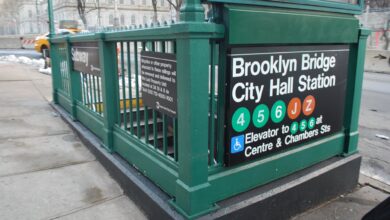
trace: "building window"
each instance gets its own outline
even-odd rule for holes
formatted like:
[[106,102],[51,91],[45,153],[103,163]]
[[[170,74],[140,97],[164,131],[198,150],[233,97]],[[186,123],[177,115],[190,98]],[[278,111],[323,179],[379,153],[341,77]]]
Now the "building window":
[[146,24],[147,22],[147,17],[145,16],[143,16],[143,24]]
[[146,5],[146,0],[142,0],[142,4],[145,5]]
[[32,18],[32,11],[30,9],[28,12],[28,17],[31,18]]
[[124,25],[125,21],[125,16],[122,14],[120,17],[120,21],[121,25]]
[[124,0],[120,0],[119,2],[120,4],[124,4]]
[[165,0],[161,0],[161,6],[164,6],[165,4]]
[[136,18],[135,15],[132,15],[131,18],[131,23],[133,26],[136,22]]
[[133,5],[135,4],[134,0],[130,0],[130,4]]
[[114,23],[114,17],[111,13],[109,16],[109,25],[113,25]]

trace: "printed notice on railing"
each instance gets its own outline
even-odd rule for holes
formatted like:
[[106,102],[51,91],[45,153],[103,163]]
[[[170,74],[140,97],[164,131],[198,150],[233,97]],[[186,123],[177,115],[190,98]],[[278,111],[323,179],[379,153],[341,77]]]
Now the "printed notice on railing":
[[142,90],[142,95],[143,103],[147,106],[152,108],[160,112],[172,117],[176,117],[177,113],[177,99],[176,70],[176,54],[171,54],[155,52],[143,51],[141,54],[141,68]]
[[228,54],[228,73],[226,123],[225,141],[226,162],[229,166],[268,156],[310,143],[319,144],[318,140],[343,131],[345,99],[348,70],[349,45],[301,45],[299,46],[243,47],[231,48]]

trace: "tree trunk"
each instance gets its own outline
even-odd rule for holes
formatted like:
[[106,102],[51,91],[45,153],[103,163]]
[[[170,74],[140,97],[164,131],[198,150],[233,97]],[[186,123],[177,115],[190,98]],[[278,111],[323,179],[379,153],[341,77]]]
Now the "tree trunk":
[[153,12],[154,10],[153,19],[153,23],[156,24],[158,20],[157,19],[157,0],[152,0]]

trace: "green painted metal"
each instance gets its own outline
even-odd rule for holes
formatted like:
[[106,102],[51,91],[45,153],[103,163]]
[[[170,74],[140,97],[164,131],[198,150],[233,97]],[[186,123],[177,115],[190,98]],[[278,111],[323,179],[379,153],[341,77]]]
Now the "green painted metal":
[[244,165],[221,171],[214,174],[210,175],[209,180],[211,186],[207,196],[213,203],[231,196],[251,189],[257,186],[262,185],[314,164],[340,154],[343,152],[345,138],[343,134],[337,134],[332,136],[288,151],[271,156],[253,163],[249,163]]
[[142,170],[142,173],[149,178],[166,192],[171,195],[175,195],[176,185],[176,181],[178,177],[177,170],[178,169],[177,164],[170,160],[167,160],[167,158],[153,149],[143,147],[144,145],[143,141],[115,126],[114,129],[114,146],[113,150],[118,153],[124,158],[129,161],[135,164],[139,170]]
[[54,21],[53,9],[53,5],[52,1],[54,0],[47,0],[48,11],[49,27],[49,39],[54,36],[55,32]]
[[350,63],[347,90],[347,96],[348,98],[346,103],[345,122],[344,122],[346,138],[345,149],[345,156],[352,154],[357,152],[358,136],[358,124],[360,107],[362,88],[364,68],[364,64],[366,47],[366,42],[369,35],[371,31],[364,29],[360,29],[359,36],[359,43],[351,47],[351,54],[349,62]]
[[239,44],[297,44],[308,43],[312,44],[317,43],[356,43],[358,38],[359,24],[357,19],[352,16],[329,13],[316,13],[308,11],[261,8],[250,8],[242,6],[237,6],[226,6],[225,12],[226,20],[226,24],[229,28],[228,35],[228,41],[230,45]]
[[254,5],[266,7],[284,8],[293,9],[297,9],[310,10],[320,12],[324,11],[329,12],[341,13],[346,14],[361,14],[364,7],[364,0],[358,0],[358,4],[350,4],[339,2],[334,1],[314,0],[285,0],[287,1],[279,0],[272,1],[260,0],[239,0],[241,1],[233,0],[208,0],[208,2],[223,3],[235,4],[246,5]]
[[72,110],[71,101],[68,95],[63,92],[59,90],[60,91],[57,91],[56,95],[57,99],[57,103],[55,104],[58,104],[62,106],[68,113],[71,113]]
[[52,82],[53,98],[53,102],[57,104],[58,102],[58,91],[60,90],[62,83],[61,73],[60,64],[60,59],[58,51],[58,47],[59,48],[61,44],[55,44],[57,45],[51,44],[51,54],[50,56],[52,64]]
[[[140,126],[140,107],[139,102],[140,104],[139,86],[139,82],[138,63],[138,53],[134,53],[134,64],[135,82],[135,88],[136,104],[137,102],[136,109],[137,127],[139,128]],[[138,46],[138,42],[136,41],[133,42],[134,46],[134,50],[137,50]],[[137,130],[137,137],[140,138],[140,131],[142,130],[138,129]]]
[[71,45],[69,41],[67,41],[66,46],[68,70],[68,73],[70,77],[70,88],[71,106],[72,110],[70,111],[73,120],[77,120],[77,102],[82,100],[81,99],[81,94],[82,96],[81,89],[81,83],[80,85],[81,79],[80,74],[77,72],[73,71],[73,63],[71,57]]
[[[222,24],[204,22],[203,9],[198,0],[186,0],[183,5],[180,14],[181,22],[173,25],[65,37],[61,36],[52,36],[50,40],[52,45],[53,81],[53,99],[101,139],[105,148],[110,152],[118,153],[172,197],[171,204],[185,217],[191,219],[218,208],[215,203],[222,200],[270,182],[317,163],[335,156],[352,154],[357,151],[357,134],[365,44],[369,32],[359,29],[358,20],[351,15],[360,12],[361,0],[357,6],[319,1],[294,0],[286,2],[254,1],[248,0],[239,2],[263,6],[248,6],[233,4],[214,5],[217,11],[223,11],[220,18]],[[258,160],[227,168],[223,163],[225,145],[224,141],[226,82],[226,53],[230,47],[242,45],[265,45],[332,44],[349,44],[351,49],[350,55],[346,103],[345,108],[344,131]],[[151,117],[147,110],[142,113],[142,96],[139,92],[139,52],[137,48],[141,45],[149,50],[177,54],[177,80],[178,112],[176,118],[171,118],[147,107],[152,114]],[[70,45],[75,42],[98,42],[100,62],[102,74],[101,78],[72,71],[70,55]],[[70,78],[69,95],[64,88],[66,76],[61,74],[61,58],[59,50],[66,43],[66,61]],[[85,94],[93,94],[93,103],[102,103],[103,113],[92,111]],[[168,136],[173,131],[173,150],[169,149]],[[162,143],[158,139],[159,122],[162,122]],[[123,100],[136,100],[127,106],[125,101],[120,105],[120,95]],[[151,128],[147,127],[150,116],[153,123]],[[141,123],[145,122],[144,134],[142,134]],[[123,74],[118,77],[118,64]],[[218,85],[218,93],[214,93],[216,81]],[[129,87],[126,92],[126,73]],[[120,48],[119,60],[117,52],[117,44]],[[167,128],[172,121],[172,130]],[[86,87],[80,83],[85,79]],[[135,81],[133,89],[131,80]],[[213,115],[217,115],[216,122]]]
[[98,42],[99,46],[99,59],[101,67],[102,81],[102,91],[104,111],[103,114],[103,120],[104,124],[103,129],[104,136],[103,137],[103,145],[107,150],[111,151],[113,147],[113,127],[117,121],[118,117],[117,116],[119,102],[118,92],[113,91],[118,91],[117,84],[117,79],[118,73],[117,66],[116,43],[104,41],[104,36],[101,36],[101,38]]
[[204,53],[204,51],[210,51],[210,44],[207,38],[202,39],[198,38],[190,38],[186,39],[177,39],[177,76],[178,110],[178,132],[179,130],[178,145],[180,148],[178,153],[179,159],[179,177],[177,184],[174,204],[188,217],[194,217],[198,214],[213,208],[213,204],[203,201],[206,199],[200,196],[202,192],[207,191],[210,186],[207,180],[208,176],[208,115],[209,111],[208,106],[208,78],[210,55],[209,53]]
[[[131,85],[131,78],[132,80],[131,73],[131,59],[130,52],[128,52],[127,55],[127,59],[128,77],[128,85]],[[133,116],[131,113],[129,117],[130,127],[130,133],[133,134],[134,134],[134,128],[133,123],[134,121]],[[132,90],[130,87],[129,92],[129,100],[134,100],[133,99],[133,97]],[[130,51],[131,48],[130,43],[129,41],[127,44],[127,51]],[[129,109],[133,109],[133,103],[134,102],[130,101],[129,108]]]
[[100,139],[103,140],[103,139],[105,135],[103,128],[103,118],[99,115],[92,112],[86,106],[79,102],[77,104],[76,110],[77,120],[79,121],[93,133]]

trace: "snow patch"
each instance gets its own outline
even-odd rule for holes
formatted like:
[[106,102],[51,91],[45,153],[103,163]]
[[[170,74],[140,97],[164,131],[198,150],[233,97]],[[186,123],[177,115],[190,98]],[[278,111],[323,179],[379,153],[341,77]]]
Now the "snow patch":
[[31,66],[40,70],[38,71],[47,74],[51,74],[51,70],[50,68],[44,69],[45,63],[44,59],[33,59],[23,56],[7,55],[9,56],[0,56],[0,63],[4,63],[8,62],[19,63]]

